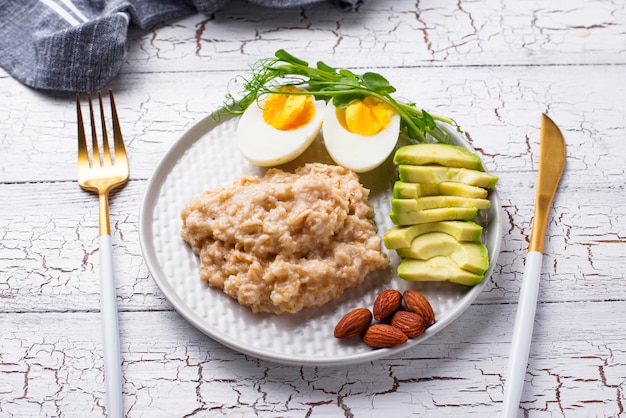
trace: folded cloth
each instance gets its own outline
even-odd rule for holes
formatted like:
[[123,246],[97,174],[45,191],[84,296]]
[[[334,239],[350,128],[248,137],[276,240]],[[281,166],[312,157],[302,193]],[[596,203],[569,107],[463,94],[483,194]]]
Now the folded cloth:
[[[129,26],[134,25],[140,28],[146,28],[197,12],[211,14],[225,6],[230,0],[23,0],[0,0],[0,66],[17,80],[24,84],[38,89],[76,92],[97,90],[108,84],[119,72],[127,51],[127,36]],[[330,1],[342,7],[355,10],[362,0],[248,0],[249,3],[275,8],[297,7],[325,1]]]

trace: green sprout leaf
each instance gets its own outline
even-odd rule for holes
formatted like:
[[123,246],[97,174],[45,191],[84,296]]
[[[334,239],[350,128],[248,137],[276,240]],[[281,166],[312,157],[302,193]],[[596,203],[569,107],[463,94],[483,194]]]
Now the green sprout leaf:
[[373,91],[377,92],[381,94],[387,94],[395,92],[397,90],[389,84],[388,80],[381,75],[376,73],[370,72],[365,72],[361,77],[363,84],[369,89]]
[[308,66],[308,62],[307,62],[292,55],[286,51],[282,49],[280,49],[276,51],[275,56],[278,60],[283,61],[290,63],[304,66]]
[[235,79],[242,88],[239,100],[229,90],[223,108],[227,113],[240,114],[257,101],[261,95],[276,92],[281,86],[294,85],[306,89],[301,94],[311,94],[318,100],[331,100],[336,107],[343,108],[357,100],[361,100],[370,95],[388,104],[401,117],[401,131],[414,141],[425,142],[431,139],[444,143],[449,142],[449,135],[438,123],[450,124],[461,130],[452,119],[434,115],[424,110],[418,109],[414,103],[407,103],[397,100],[390,95],[397,91],[384,76],[374,72],[366,72],[359,75],[347,69],[337,69],[328,65],[321,61],[317,62],[315,67],[309,66],[308,62],[292,55],[283,49],[275,51],[274,58],[262,59],[252,65],[249,78],[239,77]]
[[320,61],[317,62],[317,67],[319,70],[334,74],[337,70],[335,68],[331,67],[324,63]]
[[364,94],[354,93],[349,93],[347,94],[337,95],[332,98],[333,105],[338,108],[344,108],[348,106],[352,103],[359,100],[363,100],[365,96]]

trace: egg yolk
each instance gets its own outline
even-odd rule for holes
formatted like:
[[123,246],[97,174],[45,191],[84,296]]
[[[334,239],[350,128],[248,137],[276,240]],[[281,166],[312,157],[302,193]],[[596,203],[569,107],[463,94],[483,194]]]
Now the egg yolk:
[[365,99],[353,102],[344,109],[337,109],[337,117],[342,126],[347,130],[353,133],[366,136],[371,136],[377,134],[388,126],[393,116],[394,112],[390,106],[383,102],[369,95]]
[[[293,94],[275,93],[269,95],[264,104],[263,109],[263,119],[270,125],[279,130],[293,130],[305,125],[314,117],[316,110],[314,105],[312,96],[309,94]],[[280,88],[280,91],[291,92],[304,91],[292,86]]]

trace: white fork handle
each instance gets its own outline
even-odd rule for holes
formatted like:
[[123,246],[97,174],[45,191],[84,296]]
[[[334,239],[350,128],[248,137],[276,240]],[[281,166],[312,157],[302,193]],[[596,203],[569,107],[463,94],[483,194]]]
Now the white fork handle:
[[527,256],[524,274],[521,286],[518,307],[516,315],[510,353],[508,375],[505,382],[504,395],[504,418],[517,418],[521,396],[523,390],[532,336],[538,296],[539,283],[541,271],[543,254],[537,251],[529,251]]
[[106,410],[109,418],[120,418],[124,416],[123,409],[120,340],[116,293],[116,288],[113,271],[111,235],[100,235],[100,270],[102,335],[104,354],[104,368],[106,392]]

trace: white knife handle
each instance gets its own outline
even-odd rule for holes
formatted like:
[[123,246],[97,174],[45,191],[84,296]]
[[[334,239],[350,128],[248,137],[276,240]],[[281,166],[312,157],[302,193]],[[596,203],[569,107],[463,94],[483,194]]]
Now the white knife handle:
[[124,416],[123,411],[122,384],[120,340],[116,293],[116,287],[113,272],[111,235],[100,235],[100,268],[101,308],[102,334],[104,357],[104,368],[106,392],[106,409],[108,418],[120,418]]
[[517,417],[526,374],[538,296],[539,283],[541,271],[543,254],[537,251],[530,251],[527,256],[523,279],[521,285],[518,308],[516,314],[509,360],[508,376],[505,381],[504,396],[504,418],[511,418]]

